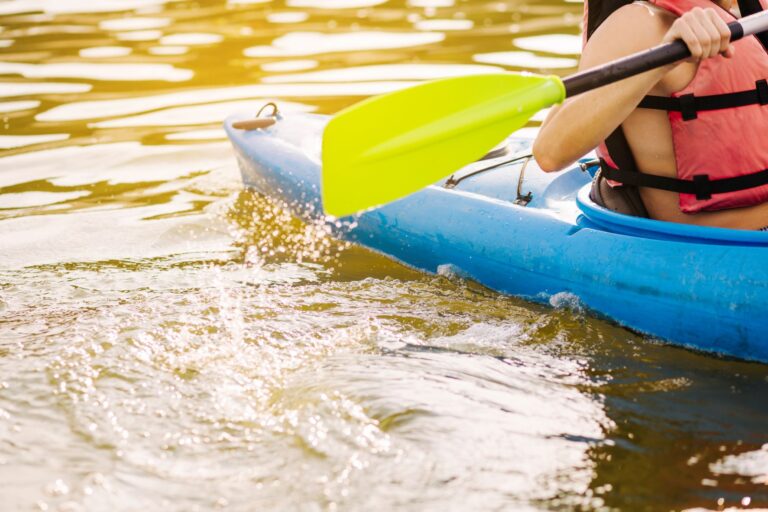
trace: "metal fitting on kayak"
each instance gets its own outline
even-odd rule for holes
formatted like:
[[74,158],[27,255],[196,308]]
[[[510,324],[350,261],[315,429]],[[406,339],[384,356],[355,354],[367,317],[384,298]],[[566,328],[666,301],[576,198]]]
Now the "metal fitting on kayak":
[[593,160],[582,161],[578,163],[578,167],[580,168],[582,172],[592,174],[590,171],[592,169],[600,166],[600,160],[596,159],[591,159]]
[[[262,129],[274,125],[277,121],[279,113],[279,109],[275,103],[271,102],[266,104],[259,110],[254,119],[239,121],[232,123],[233,128],[244,130],[249,130]],[[261,116],[267,108],[271,108],[272,112],[267,116]]]
[[[493,162],[486,166],[478,169],[475,169],[471,172],[457,177],[455,174],[450,176],[443,185],[446,188],[450,189],[454,188],[462,181],[473,176],[489,171],[508,164],[512,164],[521,161],[532,158],[532,154],[526,154],[522,155],[516,154],[508,159]],[[480,162],[488,158],[483,158]]]
[[526,206],[533,198],[531,191],[524,194],[522,190],[525,178],[525,172],[528,164],[533,158],[532,154],[526,152],[524,155],[517,154],[501,161],[496,161],[484,167],[472,171],[460,176],[452,175],[443,184],[444,188],[453,189],[464,180],[482,173],[496,169],[500,167],[517,163],[522,162],[518,178],[517,191],[517,198],[513,201],[515,205]]
[[528,165],[532,158],[532,155],[527,155],[525,159],[521,168],[518,180],[517,191],[517,197],[513,202],[517,205],[522,206],[526,206],[533,198],[532,192],[529,192],[523,195],[522,189],[525,177],[525,172]]

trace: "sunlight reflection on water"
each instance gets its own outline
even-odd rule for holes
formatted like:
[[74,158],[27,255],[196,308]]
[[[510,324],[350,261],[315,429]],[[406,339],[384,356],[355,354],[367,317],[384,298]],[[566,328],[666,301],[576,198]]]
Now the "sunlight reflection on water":
[[195,75],[193,70],[179,69],[167,64],[118,64],[72,63],[38,64],[0,62],[0,74],[18,74],[28,78],[79,78],[83,79],[116,81],[117,80],[133,81],[142,80],[161,80],[173,82],[187,81]]
[[324,54],[335,52],[362,51],[390,49],[431,44],[444,40],[444,35],[440,33],[414,33],[410,34],[379,32],[370,31],[344,34],[330,34],[306,32],[300,32],[292,33],[275,40],[271,46],[256,46],[245,49],[244,54],[248,57],[291,57]]

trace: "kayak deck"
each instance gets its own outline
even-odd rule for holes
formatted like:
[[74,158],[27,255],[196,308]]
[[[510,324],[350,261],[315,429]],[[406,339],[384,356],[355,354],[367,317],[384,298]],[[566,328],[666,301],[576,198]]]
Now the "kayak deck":
[[[593,204],[587,194],[592,175],[578,167],[556,174],[543,173],[532,159],[524,158],[532,138],[518,135],[509,139],[510,155],[471,164],[448,179],[398,201],[367,212],[334,226],[337,235],[385,254],[415,268],[431,272],[447,267],[494,290],[550,305],[575,302],[636,331],[677,344],[741,358],[768,361],[768,338],[762,334],[767,324],[765,305],[768,301],[768,266],[761,264],[768,255],[768,233],[680,225],[619,215]],[[231,123],[243,116],[234,116],[226,122],[246,186],[285,203],[296,216],[306,219],[323,219],[320,195],[320,152],[322,132],[328,117],[305,114],[282,118],[267,130],[244,132],[231,128]]]

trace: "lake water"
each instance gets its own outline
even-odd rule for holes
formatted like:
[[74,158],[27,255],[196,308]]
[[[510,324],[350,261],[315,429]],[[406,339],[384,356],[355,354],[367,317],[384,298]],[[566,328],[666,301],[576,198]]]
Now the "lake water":
[[380,510],[685,510],[768,507],[768,366],[717,358],[655,343],[577,311],[548,309],[496,294],[467,281],[418,273],[365,250],[330,240],[323,230],[292,220],[286,212],[242,188],[233,155],[220,127],[225,116],[277,100],[284,111],[332,113],[367,96],[430,78],[501,68],[563,74],[573,70],[579,54],[581,3],[465,0],[181,0],[5,0],[0,3],[0,505],[1,511]]

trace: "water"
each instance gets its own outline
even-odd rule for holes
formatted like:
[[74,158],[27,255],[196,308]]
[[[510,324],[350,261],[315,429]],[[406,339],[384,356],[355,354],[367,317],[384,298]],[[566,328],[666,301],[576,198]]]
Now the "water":
[[565,73],[573,69],[579,44],[580,3],[416,0],[165,1],[161,0],[7,0],[0,3],[0,148],[0,510],[25,510],[667,510],[768,507],[767,366],[720,359],[654,343],[577,311],[548,309],[498,295],[453,277],[422,275],[372,253],[331,240],[322,228],[302,225],[264,199],[242,190],[236,165],[219,124],[224,116],[277,99],[284,110],[331,113],[368,95],[429,78],[497,68]]

